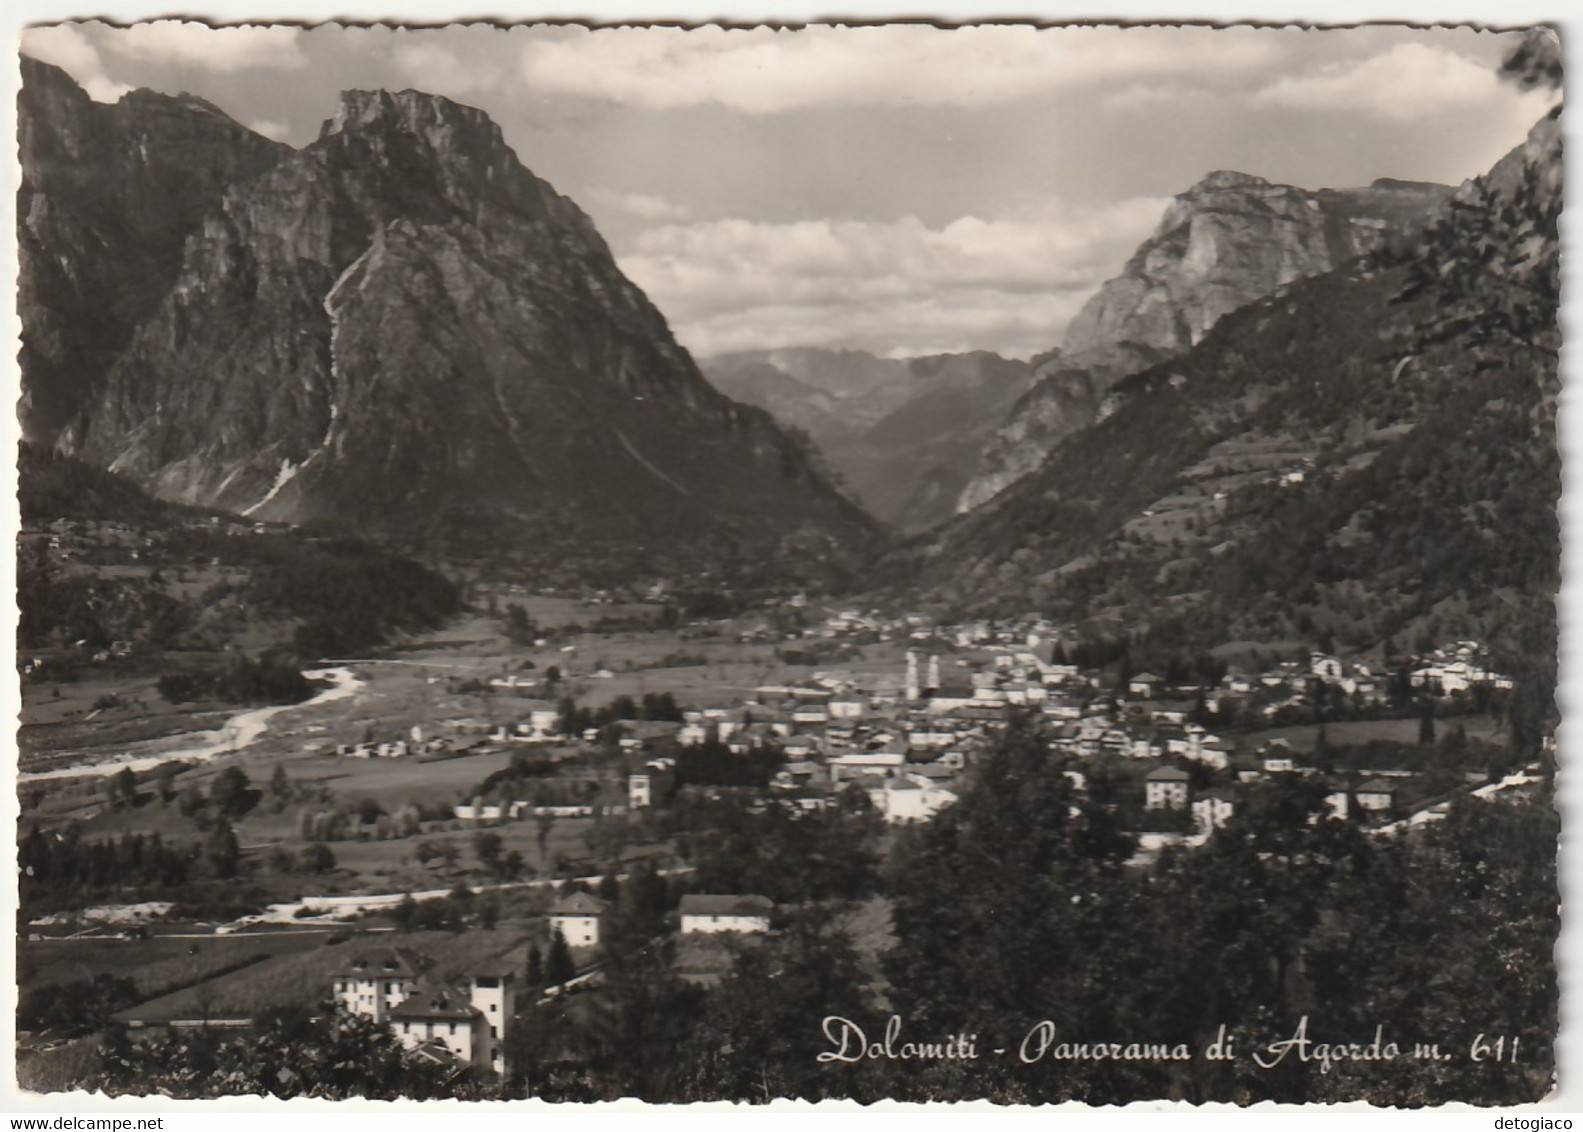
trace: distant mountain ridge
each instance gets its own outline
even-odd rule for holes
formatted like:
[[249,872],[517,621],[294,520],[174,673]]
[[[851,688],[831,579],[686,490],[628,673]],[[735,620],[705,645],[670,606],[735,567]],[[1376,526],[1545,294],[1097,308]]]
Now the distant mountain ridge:
[[1031,383],[1031,365],[985,351],[898,359],[878,357],[865,351],[800,348],[741,352],[702,359],[699,365],[715,385],[733,398],[763,407],[780,422],[805,432],[858,500],[877,518],[905,532],[918,532],[949,518],[989,435]]
[[[732,402],[705,381],[649,300],[621,274],[603,240],[580,209],[522,166],[485,113],[423,92],[348,91],[316,141],[298,151],[267,145],[214,110],[144,92],[121,103],[230,123],[205,145],[237,151],[212,179],[226,184],[207,209],[197,200],[167,287],[154,280],[119,349],[99,358],[53,442],[60,451],[132,477],[161,497],[273,520],[333,522],[407,550],[538,563],[581,574],[775,571],[792,578],[839,573],[874,549],[875,525],[825,483],[804,452],[761,410]],[[32,63],[24,99],[24,181],[47,201],[64,171],[94,185],[110,174],[102,155],[79,147],[68,160],[46,161],[86,118],[103,116],[60,71]],[[42,261],[63,255],[73,273],[97,270],[97,250],[55,241],[53,229],[22,217]],[[35,330],[84,318],[81,307],[37,289],[23,298],[23,324]],[[121,152],[142,119],[129,109],[110,125],[104,151]],[[147,208],[136,196],[108,214],[133,227]],[[37,394],[49,371],[27,364],[23,384]]]
[[1309,191],[1235,171],[1215,171],[1173,200],[1154,231],[1129,260],[1121,274],[1104,284],[1069,325],[1060,358],[1036,371],[1034,388],[1017,406],[987,448],[981,465],[959,501],[958,511],[972,510],[1036,467],[1056,442],[1101,417],[1107,391],[1116,381],[1193,347],[1223,316],[1296,281],[1322,274],[1417,227],[1453,191],[1447,186],[1382,179],[1363,189]]

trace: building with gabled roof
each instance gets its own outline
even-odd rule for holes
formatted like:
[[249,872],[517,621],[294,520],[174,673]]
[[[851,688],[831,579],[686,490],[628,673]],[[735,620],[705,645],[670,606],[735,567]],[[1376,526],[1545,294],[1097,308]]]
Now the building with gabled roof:
[[462,1062],[501,1075],[504,1071],[504,1033],[515,1010],[514,976],[509,972],[474,975],[465,986],[421,984],[414,993],[390,1011],[389,1024],[392,1032],[406,1048],[416,1050],[439,1047]]
[[697,932],[741,932],[756,933],[768,931],[774,904],[768,898],[757,895],[717,894],[689,894],[682,897],[679,905],[681,933],[685,935]]
[[1145,778],[1145,809],[1182,809],[1188,805],[1188,789],[1190,778],[1186,772],[1174,767],[1161,767],[1149,773]]
[[384,956],[354,956],[333,981],[338,1006],[350,1013],[367,1017],[388,1028],[404,1047],[443,1064],[453,1058],[457,1066],[474,1066],[495,1074],[504,1074],[504,1033],[515,1012],[515,975],[507,969],[478,972],[459,985],[432,978],[433,962],[419,952],[396,947]]
[[548,921],[551,933],[559,932],[571,947],[590,947],[599,945],[601,918],[608,910],[608,905],[604,900],[581,891],[560,898],[549,908]]
[[369,1017],[378,1023],[384,1023],[391,1009],[403,1002],[413,992],[422,976],[433,964],[426,956],[407,948],[395,947],[381,954],[356,954],[348,957],[347,964],[333,977],[334,996],[337,1003],[348,1012]]

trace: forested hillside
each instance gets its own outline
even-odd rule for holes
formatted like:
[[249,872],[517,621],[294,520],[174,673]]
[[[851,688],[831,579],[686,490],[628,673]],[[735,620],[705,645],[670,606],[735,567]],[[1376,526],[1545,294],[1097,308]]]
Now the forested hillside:
[[18,589],[21,614],[17,644],[22,651],[58,654],[46,668],[58,679],[60,670],[104,653],[135,660],[168,650],[211,650],[238,643],[247,648],[285,647],[305,659],[371,648],[400,633],[435,627],[461,608],[460,592],[453,582],[426,567],[364,544],[327,533],[266,527],[154,500],[125,478],[23,444],[21,451],[20,490],[23,530],[19,540]]
[[1128,628],[1135,638],[1200,642],[1328,638],[1347,650],[1481,633],[1509,653],[1547,654],[1559,571],[1559,458],[1555,442],[1560,145],[1559,120],[1552,115],[1490,175],[1465,187],[1422,235],[1393,244],[1339,271],[1301,282],[1223,318],[1195,350],[1119,383],[1109,416],[1059,445],[1039,471],[971,515],[914,543],[890,560],[892,581],[957,609],[1042,609],[1104,632]]

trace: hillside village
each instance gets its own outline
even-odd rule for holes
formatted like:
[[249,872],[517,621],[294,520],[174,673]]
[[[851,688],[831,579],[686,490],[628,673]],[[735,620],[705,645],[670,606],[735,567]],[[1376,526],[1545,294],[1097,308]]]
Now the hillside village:
[[[557,749],[558,764],[575,764],[580,758],[568,738],[596,751],[613,739],[627,768],[624,797],[609,791],[581,807],[475,800],[452,807],[455,821],[479,829],[535,817],[661,811],[687,794],[736,797],[760,814],[772,807],[796,813],[865,803],[889,825],[926,822],[954,801],[977,761],[1015,716],[1036,720],[1048,753],[1082,795],[1104,782],[1106,799],[1139,835],[1135,864],[1149,863],[1167,846],[1200,847],[1232,818],[1245,791],[1259,784],[1322,783],[1328,816],[1381,834],[1444,816],[1455,793],[1504,788],[1489,771],[1391,763],[1337,765],[1322,752],[1297,750],[1283,738],[1241,743],[1238,731],[1331,701],[1358,711],[1389,711],[1393,695],[1436,705],[1447,723],[1513,687],[1510,679],[1490,669],[1478,641],[1456,641],[1379,675],[1368,665],[1317,652],[1252,673],[1229,671],[1213,686],[1171,682],[1149,671],[1121,676],[1051,659],[1062,652],[1057,627],[1034,619],[931,627],[918,616],[891,619],[850,610],[834,613],[807,634],[825,642],[895,636],[907,644],[905,665],[891,678],[862,681],[842,669],[819,671],[804,682],[760,685],[749,699],[682,709],[675,721],[620,721],[568,737],[566,707],[535,706],[476,742]],[[428,958],[397,947],[382,959],[358,957],[336,977],[335,994],[350,1012],[388,1027],[406,1047],[459,1073],[469,1066],[505,1072],[500,1018],[515,1015],[520,980],[510,971],[479,970],[445,986],[427,979]],[[680,896],[667,920],[683,981],[717,986],[744,944],[771,931],[777,907],[758,894],[690,893]],[[613,906],[583,885],[565,886],[544,917],[552,944],[579,958],[581,972],[544,992],[549,998],[598,986],[600,947]],[[779,760],[768,781],[757,787],[687,781],[678,772],[679,759],[709,745],[740,759],[770,751]],[[340,745],[338,757],[404,757],[451,748],[447,741],[397,740]],[[531,690],[535,681],[510,678],[495,685],[507,691]]]
[[[1398,663],[1393,672],[1319,652],[1254,671],[1229,670],[1211,685],[1171,680],[1150,672],[1123,673],[1065,662],[1059,628],[1036,618],[935,626],[918,614],[894,618],[845,609],[800,636],[828,644],[897,640],[906,644],[905,665],[892,675],[864,676],[838,666],[816,671],[803,681],[759,685],[749,695],[675,709],[675,720],[637,718],[636,704],[607,706],[604,725],[579,728],[574,705],[532,698],[544,681],[515,673],[490,680],[497,693],[518,696],[514,720],[485,729],[476,718],[440,720],[435,733],[338,744],[334,753],[347,758],[406,757],[503,747],[552,752],[556,767],[569,774],[593,752],[619,749],[626,782],[605,777],[598,798],[575,806],[525,799],[468,798],[452,807],[456,820],[481,826],[533,817],[618,813],[666,806],[680,790],[753,795],[757,802],[816,812],[857,791],[889,823],[923,822],[956,799],[961,780],[1010,719],[1020,716],[1037,721],[1052,759],[1060,760],[1081,791],[1101,777],[1106,800],[1121,807],[1153,848],[1208,833],[1234,813],[1239,787],[1285,774],[1325,782],[1335,816],[1387,821],[1444,801],[1455,787],[1442,768],[1425,765],[1336,765],[1322,753],[1295,751],[1284,737],[1247,742],[1241,735],[1289,724],[1428,713],[1430,719],[1486,712],[1514,683],[1492,669],[1479,641],[1457,641]],[[773,773],[758,787],[696,779],[677,769],[678,755],[708,747],[743,759],[755,753],[777,760]],[[1466,783],[1484,783],[1483,768],[1459,768]]]
[[[171,66],[215,30],[71,22],[22,38],[19,314],[23,327],[18,563],[17,1081],[35,1093],[685,1103],[708,1100],[1496,1104],[1554,1099],[1560,1021],[1557,754],[1560,59],[1554,28],[1306,29],[980,27],[956,36],[917,23],[862,29],[875,53],[846,48],[844,26],[751,30],[656,29],[468,29],[485,84],[451,74],[448,29],[287,25],[224,32],[293,57]],[[611,68],[599,45],[625,36],[635,91],[680,59],[709,103],[562,85]],[[1402,121],[1378,77],[1429,62],[1471,96]],[[1046,91],[1068,32],[1126,40],[1095,72]],[[808,44],[834,81],[811,108],[773,70]],[[743,57],[785,105],[738,105]],[[1395,1064],[1355,1052],[1368,1033],[1423,1052]],[[1011,66],[993,92],[911,86],[957,79]],[[101,53],[118,85],[111,102],[78,69]],[[977,164],[934,142],[980,132]],[[749,170],[731,146],[776,141]],[[1249,1051],[1302,1048],[1275,1070]],[[1419,147],[1454,125],[1458,147]]]

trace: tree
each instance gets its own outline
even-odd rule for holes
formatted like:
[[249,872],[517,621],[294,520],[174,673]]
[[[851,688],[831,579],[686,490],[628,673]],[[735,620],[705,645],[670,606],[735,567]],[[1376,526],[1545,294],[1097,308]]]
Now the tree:
[[382,1100],[477,1096],[474,1085],[458,1081],[444,1068],[405,1049],[390,1028],[365,1016],[340,1013],[314,1019],[305,1007],[287,1007],[261,1012],[251,1035],[223,1040],[210,1031],[177,1032],[133,1045],[119,1033],[103,1044],[98,1077],[112,1093],[132,1092],[188,1098],[242,1095],[304,1096],[331,1099],[358,1098]]
[[562,932],[557,928],[552,938],[545,966],[546,985],[561,986],[575,975],[576,970],[569,946]]
[[236,875],[240,860],[240,848],[230,824],[222,818],[216,824],[205,843],[204,852],[206,861],[216,877],[220,879],[229,879]]
[[545,986],[545,973],[542,953],[537,943],[532,943],[529,948],[527,959],[526,979],[528,987],[536,993]]
[[506,607],[505,629],[508,638],[514,645],[521,646],[532,644],[537,635],[537,630],[524,607],[517,603],[508,603]]
[[110,794],[112,801],[118,808],[122,806],[131,807],[136,805],[137,797],[136,776],[130,767],[123,767],[114,777],[111,783]]
[[398,931],[411,931],[415,925],[418,913],[418,905],[410,892],[405,894],[392,913],[394,925]]
[[155,774],[158,791],[162,803],[168,803],[174,798],[176,793],[174,784],[179,768],[172,762],[163,762],[157,768]]
[[292,785],[283,764],[277,763],[270,779],[269,791],[277,807],[282,807],[290,800],[292,793]]
[[300,856],[301,867],[305,871],[316,874],[323,874],[335,870],[337,863],[333,851],[322,842],[316,842],[302,849]]
[[523,876],[527,868],[525,859],[519,850],[511,850],[500,860],[498,872],[501,877],[506,880],[515,880]]
[[812,1100],[852,1096],[852,1079],[807,1056],[806,1020],[834,1014],[856,1018],[870,1017],[874,1007],[860,959],[849,935],[838,927],[829,911],[816,906],[790,915],[773,938],[741,950],[720,986],[706,1000],[701,1023],[682,1059],[695,1066],[697,1095],[749,1099],[766,1102],[785,1096]]
[[481,866],[490,873],[496,873],[500,871],[503,846],[503,840],[498,833],[491,831],[481,831],[475,835],[473,843],[475,853]]
[[210,786],[209,801],[219,815],[230,818],[241,817],[256,804],[257,796],[251,789],[248,777],[240,767],[228,766],[218,773]]

